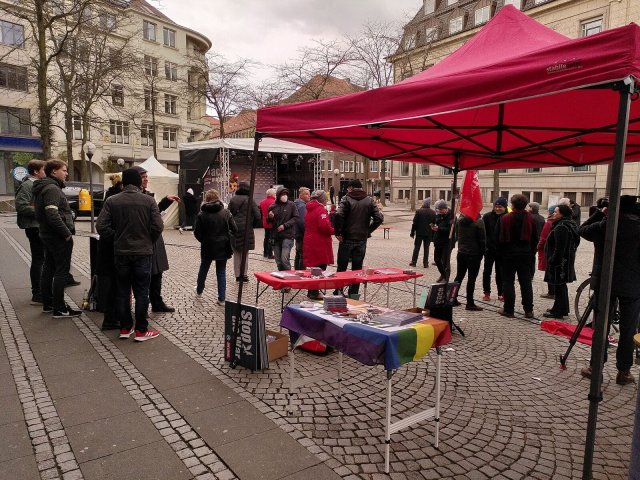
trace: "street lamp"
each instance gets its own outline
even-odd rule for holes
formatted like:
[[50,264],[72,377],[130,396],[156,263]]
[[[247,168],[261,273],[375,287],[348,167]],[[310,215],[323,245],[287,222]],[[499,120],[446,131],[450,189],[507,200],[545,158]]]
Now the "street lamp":
[[116,161],[120,171],[122,172],[124,168],[125,160],[122,158],[118,158],[117,161]]
[[90,214],[91,234],[95,233],[94,224],[94,203],[93,192],[92,169],[92,159],[96,150],[96,146],[91,142],[87,142],[85,145],[85,150],[89,163],[89,182],[90,204]]

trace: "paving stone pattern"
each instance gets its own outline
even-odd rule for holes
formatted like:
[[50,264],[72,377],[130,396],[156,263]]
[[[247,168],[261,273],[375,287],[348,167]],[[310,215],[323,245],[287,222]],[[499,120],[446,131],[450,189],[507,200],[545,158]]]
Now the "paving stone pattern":
[[[86,315],[71,319],[79,330],[84,335],[153,424],[165,440],[195,477],[202,480],[214,479],[229,480],[237,478],[206,444],[200,436],[170,404],[132,363],[100,330]],[[2,234],[12,243],[18,254],[27,259],[29,253],[3,230]],[[0,300],[3,305],[10,304],[0,281]],[[75,465],[76,473],[82,478],[74,457],[72,462],[68,462],[58,467],[64,470],[65,467]],[[65,301],[74,308],[79,308],[67,294]],[[46,387],[39,376],[40,388],[46,394]],[[29,359],[39,373],[32,354]],[[59,430],[53,430],[52,435],[61,436]],[[56,415],[58,428],[60,429],[59,419]],[[50,404],[51,400],[47,395],[45,398]]]
[[[559,370],[557,357],[566,349],[567,341],[540,331],[538,320],[508,319],[496,315],[500,303],[475,301],[486,309],[481,312],[467,312],[461,307],[455,310],[456,322],[465,330],[466,338],[456,334],[443,359],[442,414],[439,449],[433,447],[433,424],[428,422],[392,435],[391,479],[439,478],[529,478],[550,479],[581,478],[589,384],[578,372],[588,362],[589,348],[577,344],[564,371]],[[336,382],[328,381],[301,389],[296,397],[294,416],[285,415],[289,363],[284,357],[262,373],[229,368],[223,359],[224,308],[216,305],[215,273],[210,273],[203,299],[195,298],[194,288],[199,262],[199,247],[193,236],[164,232],[171,268],[165,275],[163,292],[166,302],[176,307],[175,314],[152,314],[152,320],[168,339],[266,415],[344,478],[376,479],[389,477],[383,473],[384,375],[382,367],[366,367],[345,357],[341,400],[336,399]],[[604,399],[599,409],[594,478],[626,479],[628,469],[636,388],[615,385],[615,362],[609,361],[604,371]],[[394,419],[399,419],[433,403],[434,379],[434,353],[425,360],[401,367],[394,377]],[[409,238],[410,222],[396,221],[391,239],[383,239],[381,230],[370,239],[365,263],[370,267],[408,265],[414,242]],[[303,353],[296,356],[298,376],[316,375],[336,366],[337,355],[318,357]],[[280,295],[270,291],[259,300],[265,309],[268,328],[278,329]],[[578,279],[586,278],[590,270],[593,251],[590,243],[583,241],[578,252]],[[538,271],[534,282],[535,312],[540,316],[552,303],[538,296],[547,290]],[[74,251],[74,266],[87,272],[89,243],[78,238]],[[254,252],[250,253],[249,272],[275,270],[275,264]],[[392,288],[391,305],[400,308],[411,305],[411,293],[405,288]],[[420,283],[427,286],[439,275],[433,266],[418,270],[426,274]],[[227,298],[235,299],[236,285],[229,262]],[[245,290],[247,304],[255,300],[255,279]],[[261,246],[262,230],[256,230],[256,245]],[[479,278],[475,298],[481,298],[481,282]],[[384,293],[370,302],[385,303]],[[638,377],[638,366],[631,371]]]

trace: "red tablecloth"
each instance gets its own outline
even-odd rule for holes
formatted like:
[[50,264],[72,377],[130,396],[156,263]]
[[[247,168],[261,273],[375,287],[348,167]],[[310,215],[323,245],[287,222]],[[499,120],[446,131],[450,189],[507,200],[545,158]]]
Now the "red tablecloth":
[[[272,287],[277,290],[285,288],[297,289],[318,290],[338,289],[352,284],[375,283],[386,283],[410,280],[424,276],[420,273],[408,274],[403,274],[401,269],[384,268],[372,270],[396,270],[397,273],[376,274],[362,275],[362,270],[353,271],[337,272],[334,277],[324,278],[312,278],[308,270],[302,271],[305,276],[294,279],[283,279],[272,276],[270,272],[259,272],[255,273],[255,277],[260,281]],[[297,271],[292,270],[287,273],[294,273]]]

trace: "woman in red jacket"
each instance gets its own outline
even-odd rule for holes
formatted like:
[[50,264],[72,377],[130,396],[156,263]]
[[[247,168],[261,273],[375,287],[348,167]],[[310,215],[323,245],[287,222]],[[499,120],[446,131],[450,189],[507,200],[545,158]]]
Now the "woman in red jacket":
[[[545,246],[553,225],[557,219],[555,212],[556,204],[548,208],[549,214],[541,232],[537,248],[538,258],[538,270],[545,272],[547,267],[545,251]],[[555,285],[548,283],[547,282],[548,290],[547,294],[541,294],[541,298],[555,299]]]
[[[324,270],[330,264],[334,264],[334,259],[332,239],[334,231],[325,207],[327,203],[327,196],[325,191],[321,190],[312,192],[311,199],[306,205],[305,230],[303,244],[310,247],[304,249],[304,265],[308,267],[319,267]],[[322,298],[318,290],[309,290],[308,295],[309,299],[320,300]]]

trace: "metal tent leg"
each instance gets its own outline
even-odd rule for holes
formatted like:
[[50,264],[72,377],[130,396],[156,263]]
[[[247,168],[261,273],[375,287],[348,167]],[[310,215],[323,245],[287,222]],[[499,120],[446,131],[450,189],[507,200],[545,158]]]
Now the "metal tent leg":
[[391,408],[392,386],[392,377],[395,371],[389,370],[386,371],[387,379],[387,389],[386,408],[385,431],[385,473],[389,473],[389,468],[390,446],[391,424]]

